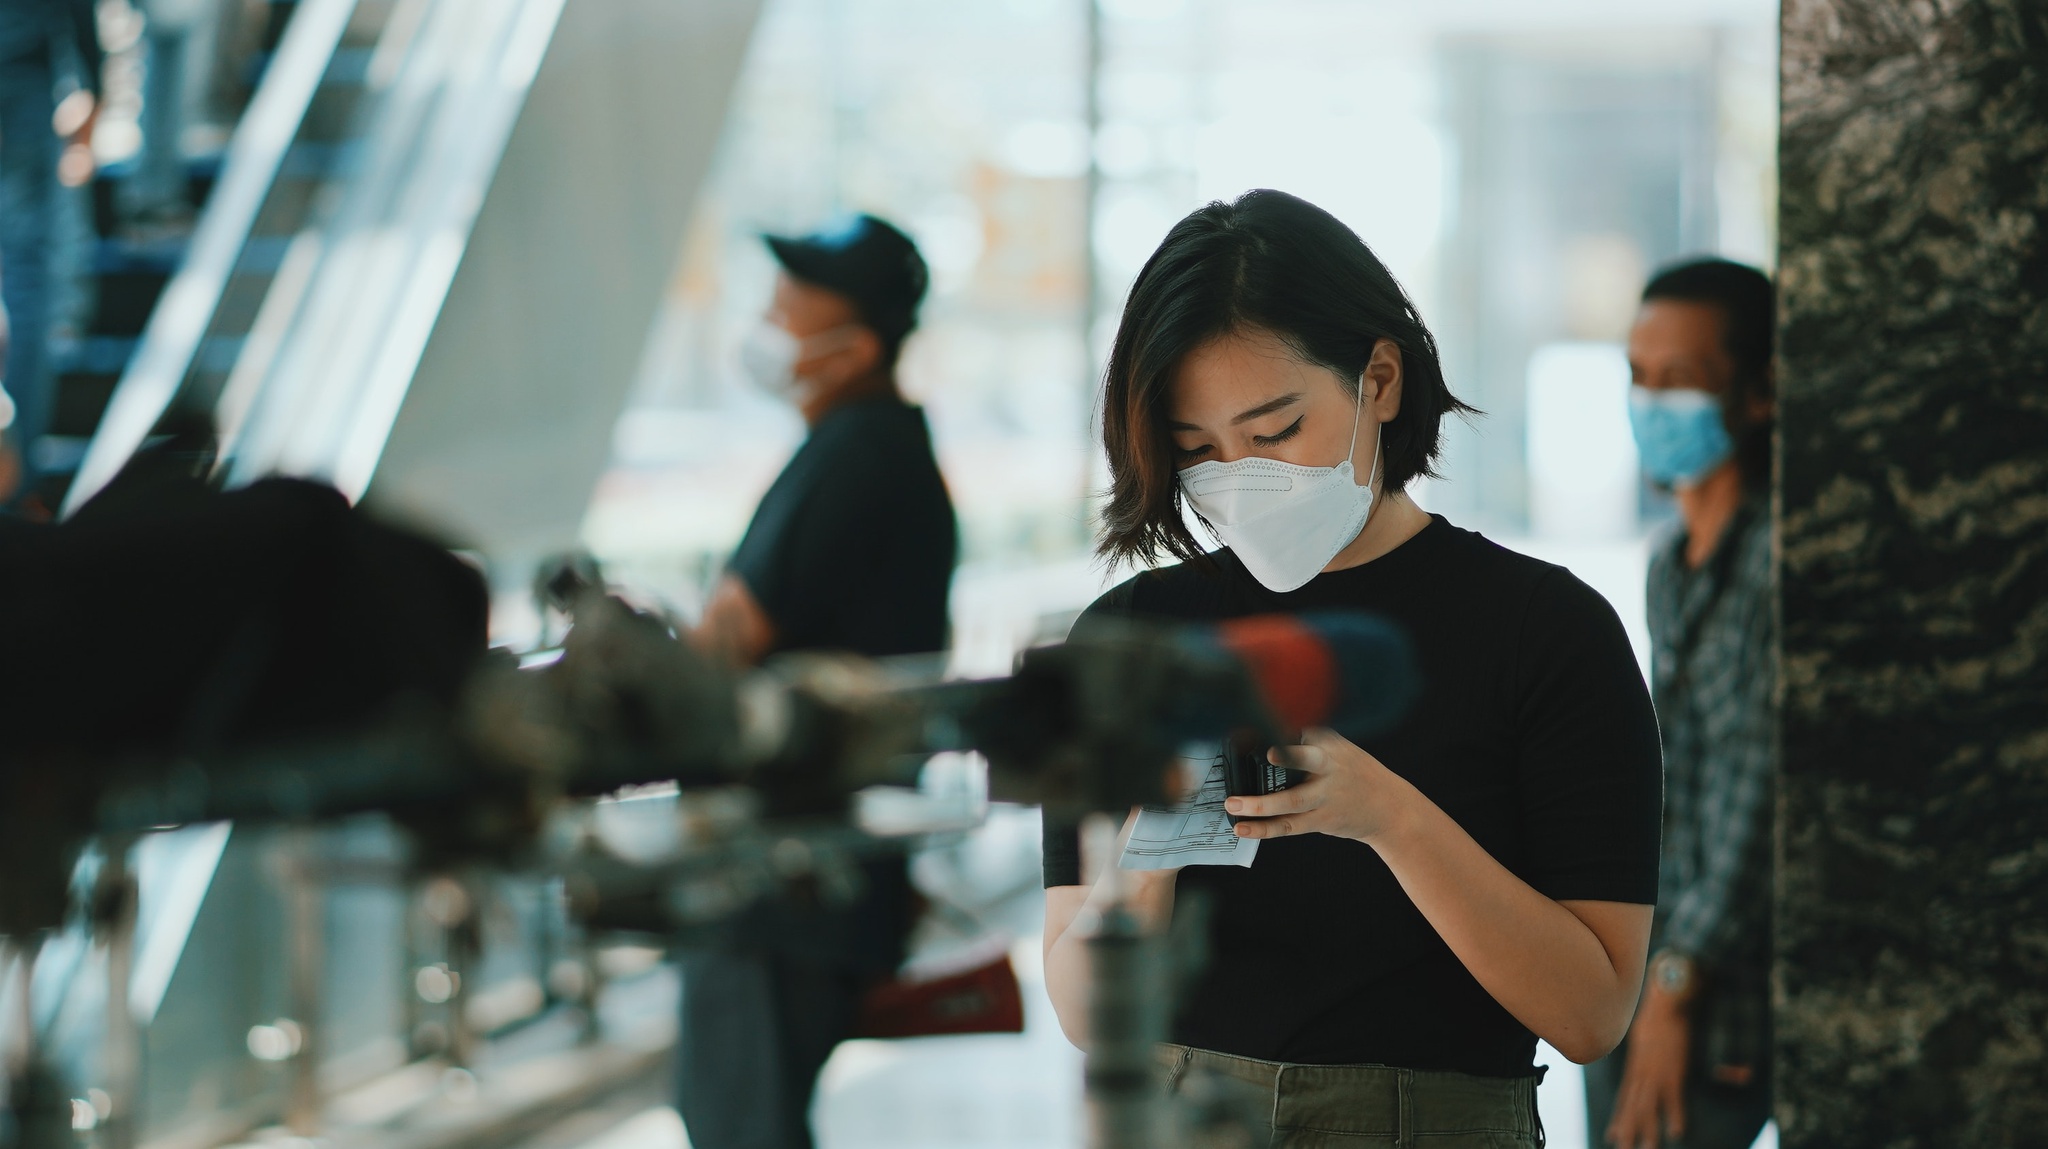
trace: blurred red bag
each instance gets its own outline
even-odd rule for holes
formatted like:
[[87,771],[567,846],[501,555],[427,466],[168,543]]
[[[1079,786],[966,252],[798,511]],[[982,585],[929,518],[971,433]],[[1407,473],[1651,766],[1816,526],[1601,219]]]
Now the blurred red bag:
[[1019,984],[1006,952],[989,961],[959,972],[913,980],[901,978],[878,985],[864,997],[852,1037],[889,1038],[971,1033],[1022,1033],[1025,1024]]

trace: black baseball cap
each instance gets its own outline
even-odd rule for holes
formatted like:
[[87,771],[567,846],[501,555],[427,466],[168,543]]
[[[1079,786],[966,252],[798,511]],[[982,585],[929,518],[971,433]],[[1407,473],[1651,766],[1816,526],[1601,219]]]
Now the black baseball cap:
[[858,213],[813,234],[795,237],[763,235],[764,241],[783,268],[795,278],[843,294],[854,304],[864,322],[890,344],[899,343],[916,325],[918,307],[928,287],[928,268],[912,240],[891,224],[871,215]]

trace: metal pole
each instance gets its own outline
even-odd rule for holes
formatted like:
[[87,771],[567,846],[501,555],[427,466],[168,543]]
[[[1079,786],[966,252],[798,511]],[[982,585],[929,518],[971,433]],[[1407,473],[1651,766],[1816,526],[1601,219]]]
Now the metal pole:
[[133,971],[138,892],[135,878],[127,864],[132,839],[121,835],[105,842],[106,860],[99,876],[96,915],[107,949],[106,1046],[102,1069],[109,1103],[98,1142],[106,1149],[131,1149],[136,1144],[142,1035],[133,1012],[130,995]]
[[323,1107],[318,1075],[323,1006],[325,909],[323,891],[314,870],[314,833],[303,829],[292,834],[286,866],[289,912],[289,998],[294,1022],[298,1026],[299,1046],[291,1058],[285,1124],[293,1133],[306,1138],[319,1132]]
[[418,969],[427,964],[422,941],[421,910],[418,883],[405,883],[400,886],[405,900],[402,921],[400,996],[401,1025],[409,1058],[416,1058],[439,1050],[425,1048],[422,1028],[425,1018],[417,985]]
[[1096,882],[1110,885],[1110,902],[1088,944],[1090,964],[1089,1039],[1084,1070],[1090,1149],[1154,1149],[1162,1144],[1163,1097],[1157,1081],[1156,1045],[1164,1038],[1164,985],[1167,975],[1158,938],[1145,933],[1126,903],[1114,848],[1120,822],[1107,814],[1091,814],[1082,828],[1092,856],[1105,859]]
[[11,944],[0,938],[0,965],[4,965],[11,956],[14,964],[15,995],[14,1008],[7,1021],[8,1035],[4,1063],[5,1075],[10,1084],[20,1078],[34,1058],[37,1044],[31,992],[33,972],[38,946],[26,941],[16,941]]
[[447,1059],[452,1068],[469,1069],[474,1065],[479,1041],[472,1026],[468,1007],[476,991],[475,977],[481,956],[481,888],[473,877],[445,879],[455,883],[460,896],[453,899],[456,914],[446,925],[445,958],[451,974],[450,995],[447,1002],[449,1041]]

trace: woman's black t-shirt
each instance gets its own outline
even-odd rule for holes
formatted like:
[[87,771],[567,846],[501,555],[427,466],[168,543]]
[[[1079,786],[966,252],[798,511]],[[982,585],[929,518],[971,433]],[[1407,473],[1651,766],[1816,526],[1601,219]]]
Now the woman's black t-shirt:
[[[1495,859],[1547,897],[1654,904],[1657,890],[1661,791],[1660,746],[1650,700],[1622,626],[1609,603],[1563,568],[1517,554],[1439,518],[1397,549],[1363,566],[1321,574],[1295,592],[1273,593],[1258,585],[1227,550],[1214,553],[1212,569],[1189,563],[1141,574],[1104,594],[1076,626],[1104,616],[1192,622],[1271,612],[1354,609],[1377,612],[1408,631],[1422,678],[1418,700],[1398,727],[1360,744],[1453,817]],[[1172,1024],[1174,1042],[1246,1057],[1311,1064],[1373,1064],[1517,1077],[1531,1073],[1535,1038],[1479,985],[1417,909],[1372,848],[1353,840],[1307,835],[1263,841],[1252,867],[1195,866],[1180,870],[1176,889],[1206,891],[1213,915],[1209,961]],[[1072,826],[1047,826],[1045,885],[1075,885],[1082,879]]]

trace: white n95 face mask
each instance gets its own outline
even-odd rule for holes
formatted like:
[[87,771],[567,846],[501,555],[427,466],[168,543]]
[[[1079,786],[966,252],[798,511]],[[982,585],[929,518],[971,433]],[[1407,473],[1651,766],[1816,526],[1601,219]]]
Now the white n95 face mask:
[[745,335],[739,349],[739,359],[743,370],[750,380],[767,392],[782,398],[792,397],[798,389],[795,368],[801,357],[801,341],[785,329],[773,323],[761,322]]
[[1209,460],[1178,472],[1178,480],[1185,498],[1260,584],[1275,592],[1291,591],[1307,583],[1361,532],[1370,517],[1376,494],[1370,483],[1380,476],[1380,435],[1377,423],[1372,477],[1366,485],[1357,484],[1351,460],[1362,410],[1363,382],[1361,378],[1351,443],[1342,462],[1333,467],[1309,467],[1253,456],[1226,463]]
[[843,324],[801,339],[777,324],[763,320],[747,333],[738,349],[741,366],[749,378],[764,390],[778,397],[794,402],[803,388],[795,369],[807,355],[824,355],[843,349],[851,344],[858,329],[855,324]]

